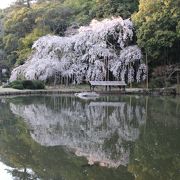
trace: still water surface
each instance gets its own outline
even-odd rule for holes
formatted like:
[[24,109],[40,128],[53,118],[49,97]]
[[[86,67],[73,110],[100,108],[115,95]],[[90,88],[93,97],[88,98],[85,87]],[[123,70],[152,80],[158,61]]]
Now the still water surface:
[[164,180],[176,180],[180,179],[180,98],[166,97],[123,96],[103,96],[99,98],[90,100],[80,99],[72,95],[63,95],[59,96],[37,96],[0,98],[0,179],[6,180],[17,179],[78,180]]

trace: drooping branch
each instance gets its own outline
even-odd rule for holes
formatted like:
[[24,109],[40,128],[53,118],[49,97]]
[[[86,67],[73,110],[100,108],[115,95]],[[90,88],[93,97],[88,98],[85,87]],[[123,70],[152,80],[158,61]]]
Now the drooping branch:
[[25,64],[14,69],[11,76],[11,81],[19,78],[44,80],[45,81],[50,78],[55,77],[57,73],[62,75],[62,77],[73,83],[82,83],[83,81],[94,80],[109,80],[109,72],[113,73],[114,78],[120,80],[130,83],[135,81],[139,82],[146,77],[146,68],[142,61],[142,55],[140,50],[137,45],[132,45],[133,35],[133,24],[129,19],[125,20],[119,17],[118,18],[106,19],[102,21],[93,20],[90,25],[79,29],[77,34],[67,37],[52,36],[50,35],[45,36],[36,41],[33,46],[34,52],[31,57],[27,60]]

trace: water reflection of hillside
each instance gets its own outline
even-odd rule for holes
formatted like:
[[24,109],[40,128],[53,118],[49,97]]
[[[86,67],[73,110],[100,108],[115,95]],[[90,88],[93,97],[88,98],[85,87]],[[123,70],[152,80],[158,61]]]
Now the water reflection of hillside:
[[124,101],[111,101],[111,99],[104,101],[104,99],[98,102],[94,101],[90,103],[86,103],[74,97],[61,97],[48,98],[47,96],[46,99],[40,98],[39,103],[31,102],[27,104],[17,103],[10,103],[10,106],[13,113],[24,118],[31,130],[31,135],[34,140],[44,146],[63,146],[75,152],[79,156],[83,156],[87,158],[90,164],[98,163],[103,166],[113,167],[117,167],[120,165],[127,165],[129,161],[130,150],[130,146],[139,136],[139,128],[145,121],[145,108],[139,104],[135,104]]

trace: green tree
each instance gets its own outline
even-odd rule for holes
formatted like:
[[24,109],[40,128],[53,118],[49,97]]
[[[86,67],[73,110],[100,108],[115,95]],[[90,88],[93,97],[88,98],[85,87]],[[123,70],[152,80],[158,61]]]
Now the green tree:
[[22,64],[27,58],[31,51],[31,47],[34,41],[40,37],[46,34],[54,34],[58,35],[63,36],[65,31],[67,27],[72,25],[77,24],[77,26],[84,25],[88,24],[94,17],[99,19],[114,16],[121,16],[125,18],[130,17],[130,14],[134,12],[137,8],[138,0],[110,0],[61,0],[38,0],[35,2],[31,3],[31,0],[16,0],[15,3],[3,11],[0,12],[0,29],[4,29],[2,35],[2,30],[0,30],[0,43],[1,48],[4,53],[4,59],[12,66],[16,63]]
[[157,65],[160,64],[168,64],[176,62],[179,60],[179,47],[180,41],[179,34],[179,30],[180,8],[179,10],[180,0],[140,0],[139,11],[132,16],[134,22],[136,27],[137,41],[138,45],[147,53],[149,57],[148,59],[152,60],[152,63]]

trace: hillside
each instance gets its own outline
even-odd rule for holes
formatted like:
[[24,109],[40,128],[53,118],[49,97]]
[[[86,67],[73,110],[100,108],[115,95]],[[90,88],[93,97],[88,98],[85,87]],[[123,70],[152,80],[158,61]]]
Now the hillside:
[[154,78],[154,69],[160,66],[167,66],[179,63],[180,61],[179,53],[180,47],[180,20],[179,0],[131,0],[54,0],[40,0],[34,1],[18,0],[8,8],[0,12],[0,17],[2,24],[0,32],[3,30],[4,33],[0,35],[0,58],[1,64],[5,64],[12,68],[18,65],[22,65],[30,56],[32,52],[31,48],[34,41],[47,34],[62,36],[67,35],[67,30],[73,30],[77,29],[81,26],[88,25],[92,19],[96,19],[100,20],[114,16],[120,16],[124,19],[131,18],[135,26],[136,37],[133,43],[137,42],[138,46],[142,49],[143,58],[144,62],[148,63],[149,71],[149,79]]

